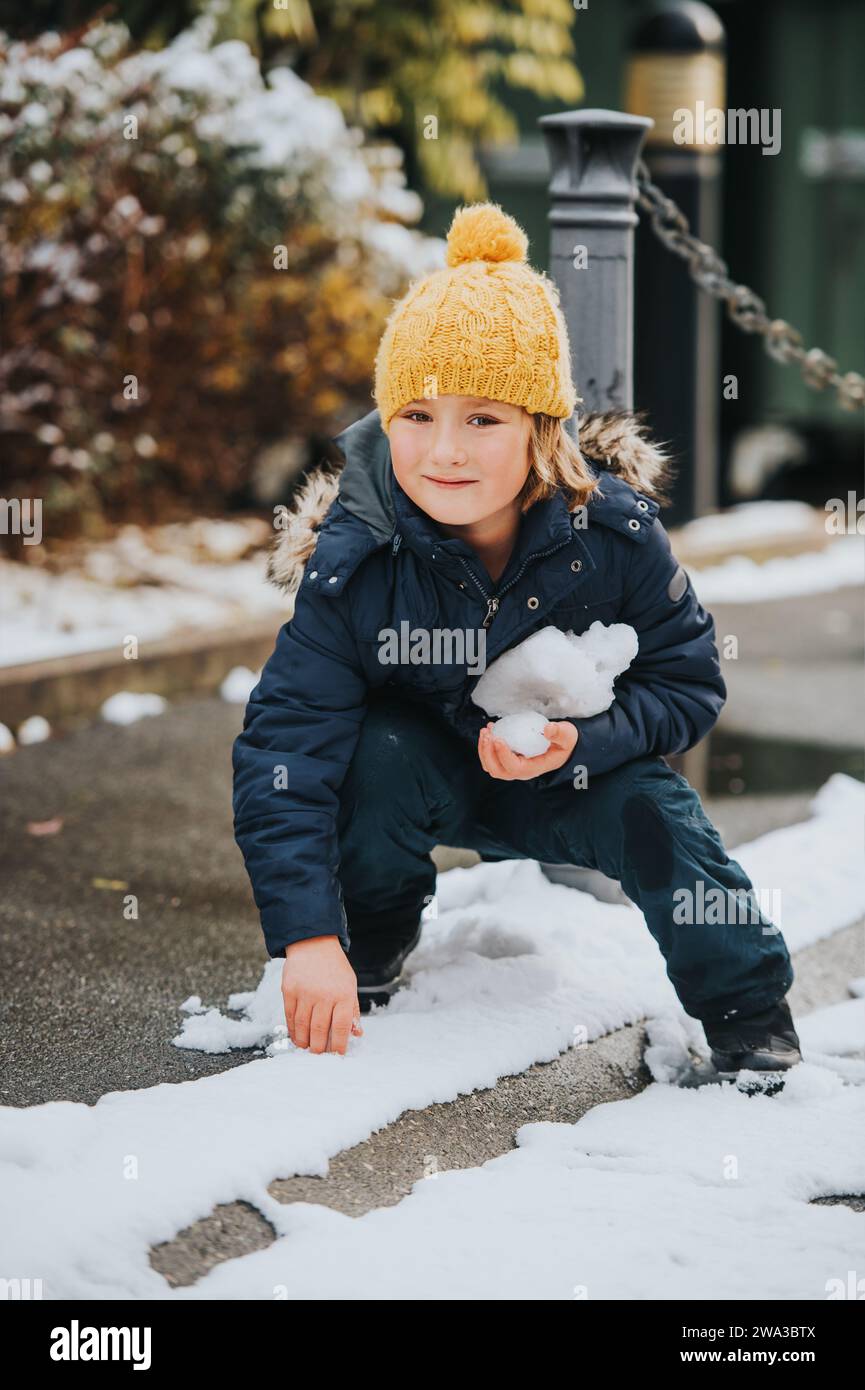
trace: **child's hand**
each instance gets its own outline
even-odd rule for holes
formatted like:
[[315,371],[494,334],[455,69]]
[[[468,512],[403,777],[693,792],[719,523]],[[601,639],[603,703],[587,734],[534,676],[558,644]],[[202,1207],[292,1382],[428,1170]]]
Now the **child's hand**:
[[292,1042],[315,1053],[330,1051],[345,1054],[350,1033],[362,1036],[356,977],[337,935],[304,939],[287,947],[282,978],[282,990],[287,1028]]
[[501,738],[496,738],[492,732],[493,724],[489,723],[480,731],[478,743],[479,758],[483,767],[492,777],[504,780],[529,780],[560,767],[570,756],[578,740],[578,729],[569,720],[544,724],[543,733],[552,745],[543,753],[532,757],[516,754]]

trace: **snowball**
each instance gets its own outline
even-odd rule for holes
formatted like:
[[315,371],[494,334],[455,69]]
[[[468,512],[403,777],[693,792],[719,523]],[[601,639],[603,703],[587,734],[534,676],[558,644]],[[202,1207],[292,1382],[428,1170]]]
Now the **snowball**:
[[551,744],[542,731],[548,721],[546,716],[533,710],[507,715],[494,723],[493,735],[502,739],[515,752],[531,757],[545,752]]
[[220,694],[222,699],[228,702],[245,704],[248,700],[251,692],[258,682],[260,675],[243,666],[235,666],[226,676],[220,686]]
[[0,753],[5,753],[13,751],[15,747],[15,739],[10,729],[4,724],[0,723]]
[[117,692],[102,703],[101,712],[102,718],[109,722],[126,725],[134,722],[143,717],[161,714],[167,705],[167,701],[160,695],[151,693]]
[[17,735],[19,744],[23,745],[36,743],[48,739],[51,734],[51,726],[45,718],[37,715],[29,717],[19,726]]
[[630,665],[638,650],[638,638],[633,628],[625,624],[605,625],[596,620],[584,634],[565,633],[553,626],[543,628],[495,660],[478,682],[471,699],[489,714],[503,716],[533,712],[549,720],[592,716],[608,708],[614,699],[613,680]]

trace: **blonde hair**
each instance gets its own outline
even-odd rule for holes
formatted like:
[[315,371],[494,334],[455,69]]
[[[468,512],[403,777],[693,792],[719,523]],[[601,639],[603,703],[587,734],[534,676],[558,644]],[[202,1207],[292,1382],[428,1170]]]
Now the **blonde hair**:
[[564,494],[570,511],[584,504],[598,485],[598,479],[592,475],[578,446],[564,428],[564,419],[536,412],[533,416],[528,448],[530,467],[528,475],[519,496],[521,513],[525,513],[534,503],[552,496],[560,488]]

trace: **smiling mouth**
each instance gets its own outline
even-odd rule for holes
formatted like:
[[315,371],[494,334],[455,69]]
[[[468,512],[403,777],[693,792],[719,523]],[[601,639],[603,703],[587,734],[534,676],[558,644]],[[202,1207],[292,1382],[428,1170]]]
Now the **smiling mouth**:
[[476,480],[454,479],[455,480],[437,478],[430,475],[423,475],[427,480],[431,481],[437,485],[448,488],[458,488],[474,484]]

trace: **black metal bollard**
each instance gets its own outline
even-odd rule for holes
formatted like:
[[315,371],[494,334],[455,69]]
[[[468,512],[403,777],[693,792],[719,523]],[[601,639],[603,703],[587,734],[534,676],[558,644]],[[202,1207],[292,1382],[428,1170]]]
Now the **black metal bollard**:
[[586,412],[633,408],[634,280],[635,168],[642,144],[652,124],[651,119],[597,108],[544,115],[539,122],[546,141],[551,167],[549,220],[551,231],[550,272],[558,287],[570,341],[574,380]]

